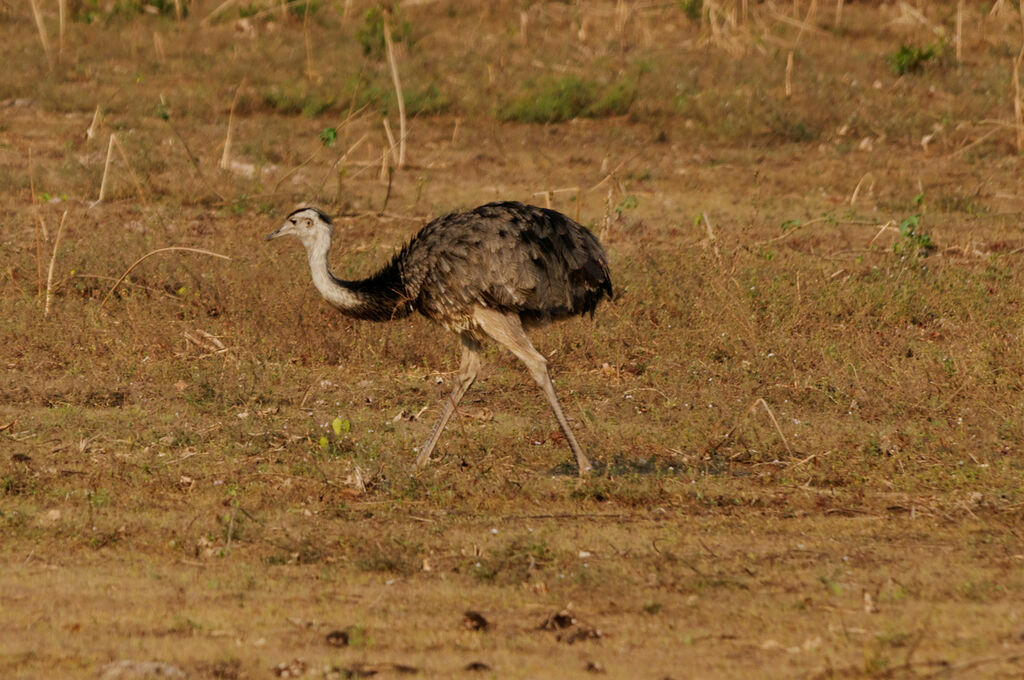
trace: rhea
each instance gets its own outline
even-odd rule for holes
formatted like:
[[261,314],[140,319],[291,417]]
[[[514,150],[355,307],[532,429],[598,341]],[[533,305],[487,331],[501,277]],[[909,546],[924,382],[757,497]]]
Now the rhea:
[[459,336],[462,347],[461,363],[450,396],[441,404],[441,412],[414,464],[426,466],[445,426],[464,395],[479,374],[482,342],[489,337],[505,347],[521,360],[543,392],[575,457],[581,477],[592,468],[573,432],[556,395],[545,357],[535,349],[525,331],[571,316],[593,313],[600,301],[613,295],[606,255],[592,232],[559,212],[516,202],[497,202],[440,217],[428,223],[388,264],[365,280],[343,281],[331,273],[328,260],[333,228],[331,219],[317,208],[307,207],[292,212],[281,227],[266,237],[267,241],[284,235],[296,235],[305,247],[314,285],[325,300],[350,317],[380,322],[404,317],[416,311]]

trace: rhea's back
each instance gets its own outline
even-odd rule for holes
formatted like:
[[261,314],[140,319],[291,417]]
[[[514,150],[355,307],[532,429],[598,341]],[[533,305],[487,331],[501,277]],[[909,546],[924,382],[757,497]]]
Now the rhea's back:
[[585,228],[558,212],[516,202],[501,202],[484,205],[469,211],[442,216],[427,224],[396,258],[410,303],[424,315],[456,331],[470,329],[473,306],[482,306],[516,314],[526,323],[544,323],[550,320],[591,312],[603,298],[613,296],[606,256],[597,239]]

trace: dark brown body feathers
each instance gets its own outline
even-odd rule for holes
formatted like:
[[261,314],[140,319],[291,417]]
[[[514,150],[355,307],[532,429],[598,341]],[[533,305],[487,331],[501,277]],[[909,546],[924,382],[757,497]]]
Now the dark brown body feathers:
[[613,295],[608,264],[602,248],[591,232],[559,212],[515,202],[500,202],[481,206],[469,211],[442,216],[428,223],[387,266],[363,282],[346,282],[378,290],[389,289],[396,295],[368,318],[385,320],[407,315],[414,310],[456,332],[472,330],[473,306],[483,306],[504,312],[517,313],[524,323],[532,325],[579,314],[592,313],[600,301]]

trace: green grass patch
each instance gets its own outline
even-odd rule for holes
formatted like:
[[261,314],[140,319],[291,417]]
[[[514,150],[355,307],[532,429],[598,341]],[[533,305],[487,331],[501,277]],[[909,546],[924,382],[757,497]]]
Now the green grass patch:
[[500,120],[530,123],[546,123],[561,122],[580,117],[596,118],[626,114],[637,96],[636,79],[624,78],[604,86],[595,81],[570,75],[557,78],[551,78],[525,85],[520,95],[514,100],[499,110],[498,116]]

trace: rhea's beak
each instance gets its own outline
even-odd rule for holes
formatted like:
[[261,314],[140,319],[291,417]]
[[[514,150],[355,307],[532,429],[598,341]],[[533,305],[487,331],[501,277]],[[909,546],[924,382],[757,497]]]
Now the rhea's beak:
[[284,230],[287,224],[282,226],[276,230],[268,234],[265,238],[266,242],[272,240],[280,236],[284,235]]

